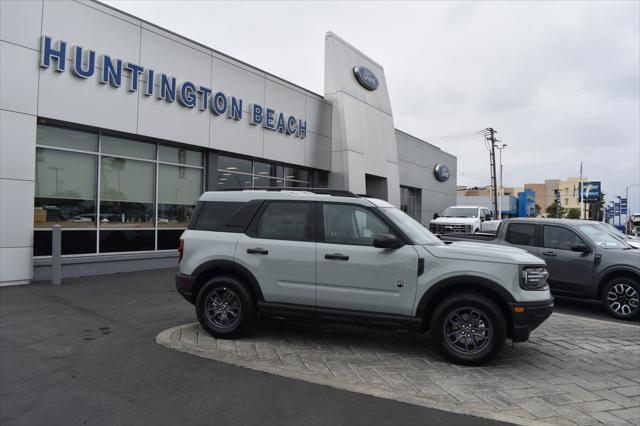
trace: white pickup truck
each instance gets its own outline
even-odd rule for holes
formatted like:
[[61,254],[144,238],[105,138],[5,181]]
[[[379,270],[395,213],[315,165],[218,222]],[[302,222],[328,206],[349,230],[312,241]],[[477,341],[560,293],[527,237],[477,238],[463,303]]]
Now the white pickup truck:
[[451,206],[446,209],[440,214],[436,213],[429,227],[430,231],[436,234],[442,234],[452,232],[474,234],[478,232],[496,233],[500,220],[493,220],[493,216],[491,212],[488,208],[479,206]]

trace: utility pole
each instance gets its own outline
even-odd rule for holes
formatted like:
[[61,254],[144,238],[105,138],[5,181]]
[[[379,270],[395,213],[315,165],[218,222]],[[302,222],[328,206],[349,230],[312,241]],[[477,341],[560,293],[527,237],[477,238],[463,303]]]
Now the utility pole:
[[[499,175],[499,186],[498,211],[498,219],[502,220],[502,199],[504,195],[503,176],[502,150],[508,145],[506,144],[499,144],[495,147],[499,150],[499,164],[500,168]],[[508,207],[510,211],[510,206],[508,206]]]
[[484,135],[490,143],[490,162],[491,180],[491,184],[493,191],[493,197],[494,217],[498,216],[497,188],[496,167],[496,159],[495,154],[496,142],[495,135],[497,132],[492,128],[488,128],[484,131],[489,133]]

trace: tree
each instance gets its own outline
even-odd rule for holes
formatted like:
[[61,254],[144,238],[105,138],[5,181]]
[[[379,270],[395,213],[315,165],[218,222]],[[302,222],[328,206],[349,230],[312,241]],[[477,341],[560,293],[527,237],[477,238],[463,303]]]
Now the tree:
[[559,217],[561,218],[565,216],[566,210],[564,207],[560,207],[560,214],[561,215],[557,216],[556,209],[556,204],[555,200],[552,204],[547,207],[545,211],[548,217],[557,218],[555,217]]
[[581,212],[579,208],[570,208],[567,213],[566,217],[569,219],[578,219],[580,218],[580,214]]

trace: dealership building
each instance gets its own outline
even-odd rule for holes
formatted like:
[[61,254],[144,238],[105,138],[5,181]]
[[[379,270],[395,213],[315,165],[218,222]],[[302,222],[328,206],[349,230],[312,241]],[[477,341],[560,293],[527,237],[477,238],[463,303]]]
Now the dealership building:
[[[333,33],[325,34],[324,95],[317,94],[248,64],[128,14],[94,1],[0,1],[0,6],[0,285],[22,284],[50,277],[52,225],[62,226],[63,276],[75,276],[176,266],[178,237],[187,225],[196,202],[202,192],[233,188],[285,187],[343,189],[387,200],[426,225],[434,213],[456,203],[456,158],[429,143],[396,129],[383,67]],[[280,57],[295,67],[297,58]]]

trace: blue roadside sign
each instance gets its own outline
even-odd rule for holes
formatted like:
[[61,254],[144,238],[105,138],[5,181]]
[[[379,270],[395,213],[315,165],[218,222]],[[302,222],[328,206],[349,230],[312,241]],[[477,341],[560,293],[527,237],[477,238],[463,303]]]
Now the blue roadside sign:
[[621,198],[620,202],[621,206],[621,214],[625,214],[626,216],[628,209],[627,202],[627,198]]

